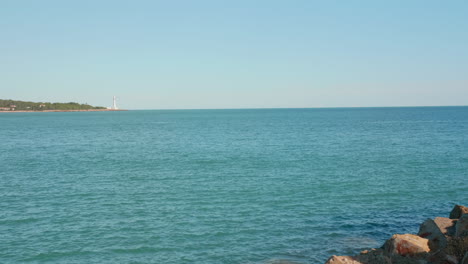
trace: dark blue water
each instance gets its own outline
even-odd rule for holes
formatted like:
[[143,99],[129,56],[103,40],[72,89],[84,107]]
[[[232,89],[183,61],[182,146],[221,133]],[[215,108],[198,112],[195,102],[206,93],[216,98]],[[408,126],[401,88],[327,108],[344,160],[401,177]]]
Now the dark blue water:
[[283,259],[304,263],[323,263],[330,254],[356,254],[361,248],[378,247],[393,233],[417,232],[418,226],[425,218],[448,215],[454,203],[468,204],[468,107],[430,107],[424,108],[283,109],[261,110],[196,110],[60,113],[0,113],[0,263],[267,263],[274,260]]

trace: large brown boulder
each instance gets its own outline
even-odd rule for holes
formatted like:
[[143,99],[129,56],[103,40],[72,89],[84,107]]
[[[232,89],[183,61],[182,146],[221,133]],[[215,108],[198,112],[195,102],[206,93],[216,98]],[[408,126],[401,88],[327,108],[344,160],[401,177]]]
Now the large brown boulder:
[[455,236],[458,237],[464,236],[468,236],[468,214],[465,214],[461,216],[457,222],[455,228]]
[[383,247],[384,249],[384,253],[391,257],[395,256],[395,255],[412,257],[419,258],[425,258],[430,251],[429,245],[429,240],[416,235],[410,234],[397,234],[392,236],[389,240],[386,241]]
[[431,251],[435,251],[447,247],[447,237],[454,235],[455,231],[455,224],[457,220],[441,217],[437,217],[433,220],[429,219],[422,223],[419,230],[418,235],[429,240],[429,246]]
[[457,219],[459,218],[464,214],[468,214],[468,207],[463,206],[459,205],[455,205],[450,214],[449,218],[453,219]]

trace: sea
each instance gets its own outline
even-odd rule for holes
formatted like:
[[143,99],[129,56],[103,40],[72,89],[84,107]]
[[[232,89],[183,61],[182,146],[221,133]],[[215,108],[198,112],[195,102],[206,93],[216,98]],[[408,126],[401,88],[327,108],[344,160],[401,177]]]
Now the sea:
[[0,263],[183,263],[220,264],[317,263],[324,263],[329,256],[357,254],[363,249],[379,247],[394,233],[417,233],[419,226],[425,219],[448,215],[455,204],[468,205],[468,107],[395,107],[389,108],[245,109],[233,110],[143,110],[111,112],[21,113],[0,113]]

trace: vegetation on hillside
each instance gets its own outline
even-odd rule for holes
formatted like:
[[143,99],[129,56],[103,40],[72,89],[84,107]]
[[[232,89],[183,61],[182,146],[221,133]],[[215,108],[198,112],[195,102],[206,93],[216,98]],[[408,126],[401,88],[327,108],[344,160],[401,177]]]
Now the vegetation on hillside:
[[78,110],[101,109],[107,109],[104,107],[97,107],[86,104],[80,104],[75,102],[63,103],[38,102],[19,101],[15,100],[6,100],[0,99],[0,108],[9,108],[12,110],[16,111],[20,110],[33,111],[56,110]]

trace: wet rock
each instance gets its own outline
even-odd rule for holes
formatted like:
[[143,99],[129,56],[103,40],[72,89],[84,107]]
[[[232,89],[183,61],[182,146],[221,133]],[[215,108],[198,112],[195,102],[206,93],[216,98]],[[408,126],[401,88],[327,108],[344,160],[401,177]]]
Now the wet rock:
[[463,214],[468,214],[468,207],[463,206],[459,205],[455,205],[450,214],[449,218],[452,219],[456,219],[460,218]]
[[445,218],[441,217],[437,217],[433,220],[429,219],[422,223],[419,230],[418,235],[429,240],[429,246],[432,251],[447,247],[447,237],[453,235],[455,232],[455,224],[457,220],[453,219]]
[[464,236],[468,236],[468,214],[465,214],[461,216],[457,222],[455,228],[455,236],[458,237]]
[[396,255],[403,256],[407,256],[411,257],[420,258],[426,257],[430,249],[428,244],[429,240],[416,235],[408,234],[395,234],[390,239],[386,241],[383,247],[384,249],[384,253],[391,257]]

